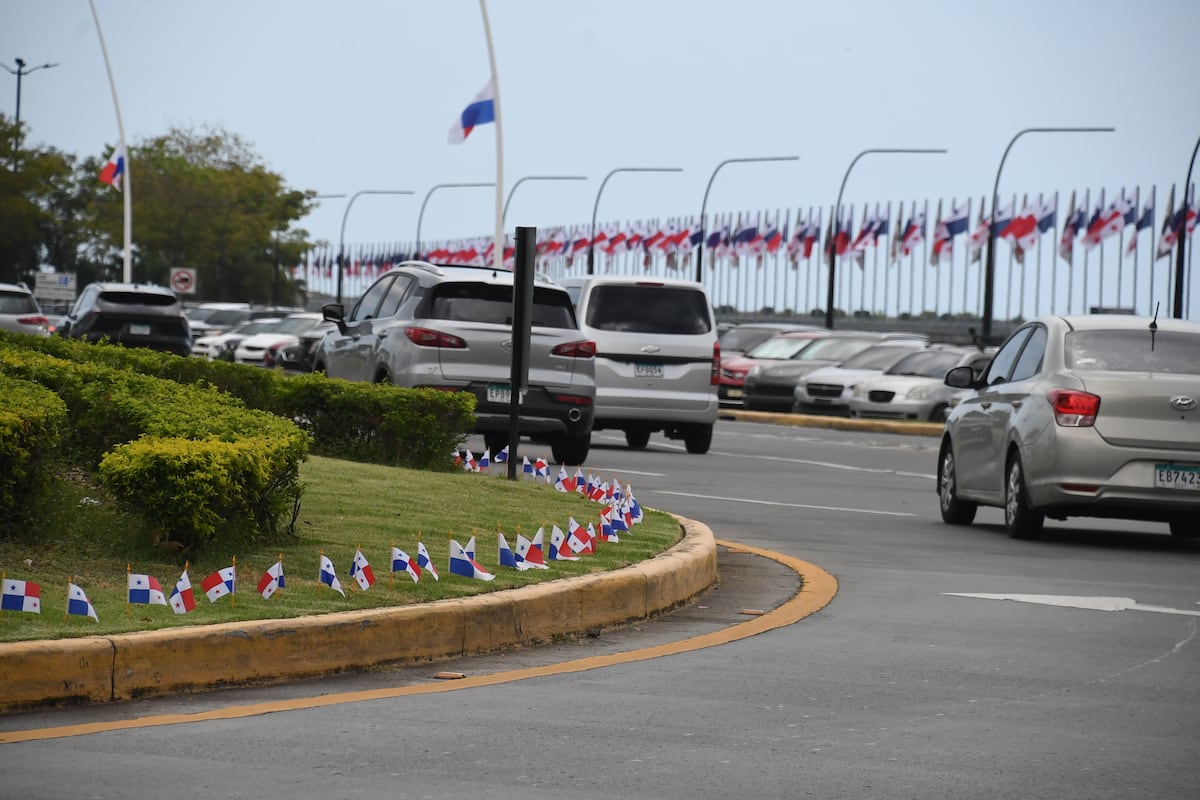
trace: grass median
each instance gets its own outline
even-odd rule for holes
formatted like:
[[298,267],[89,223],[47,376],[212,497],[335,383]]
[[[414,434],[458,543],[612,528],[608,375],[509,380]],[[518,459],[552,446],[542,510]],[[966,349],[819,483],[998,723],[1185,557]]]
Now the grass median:
[[[0,567],[7,578],[40,583],[41,613],[0,612],[0,642],[53,639],[160,629],[178,626],[317,615],[342,611],[413,604],[483,593],[628,566],[665,551],[681,539],[678,521],[664,512],[644,510],[644,520],[614,543],[599,543],[597,551],[576,561],[548,561],[550,569],[521,571],[498,565],[498,530],[515,550],[517,533],[531,539],[542,526],[548,555],[553,525],[565,531],[572,516],[585,529],[590,521],[598,531],[601,505],[577,493],[562,493],[542,480],[507,481],[503,464],[486,473],[435,473],[312,457],[301,468],[305,489],[292,534],[247,553],[179,553],[138,525],[84,476],[65,474],[30,520],[0,534]],[[127,605],[127,570],[156,577],[168,597],[187,564],[197,607],[183,616],[162,605]],[[476,562],[496,576],[491,582],[449,574],[449,538],[463,545],[476,536]],[[435,581],[427,571],[415,584],[406,572],[391,573],[391,548],[395,546],[415,559],[420,538],[441,578]],[[205,577],[231,564],[236,557],[237,593],[210,603],[200,586]],[[100,621],[66,613],[68,581],[84,589]],[[257,592],[258,579],[281,557],[286,584],[267,600]],[[359,547],[372,568],[376,583],[364,592],[348,572]],[[345,597],[318,582],[320,554],[332,560]],[[603,475],[599,480],[620,481],[619,475]]]

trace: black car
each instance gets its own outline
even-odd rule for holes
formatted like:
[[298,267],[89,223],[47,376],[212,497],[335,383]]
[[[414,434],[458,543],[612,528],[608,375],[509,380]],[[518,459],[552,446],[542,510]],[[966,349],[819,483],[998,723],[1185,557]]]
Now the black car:
[[190,352],[192,338],[187,318],[176,294],[166,287],[150,284],[96,282],[85,287],[66,316],[62,320],[56,333],[69,338],[80,338],[92,342],[106,341],[125,346],[137,346],[187,356]]

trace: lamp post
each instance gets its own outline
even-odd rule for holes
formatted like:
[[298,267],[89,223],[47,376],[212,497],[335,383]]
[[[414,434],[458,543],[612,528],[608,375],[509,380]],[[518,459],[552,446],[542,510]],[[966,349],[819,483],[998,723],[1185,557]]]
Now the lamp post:
[[614,174],[622,172],[683,172],[682,168],[636,167],[618,167],[610,171],[605,177],[598,188],[595,200],[591,222],[587,266],[587,275],[594,275],[594,246],[597,211],[601,195],[607,182]]
[[[858,153],[848,166],[843,178],[834,209],[834,219],[829,230],[836,231],[841,227],[840,209],[843,193],[850,173],[855,165],[860,159],[869,154],[943,154],[948,151],[944,149],[916,148],[869,148]],[[829,252],[829,258],[827,296],[827,305],[825,319],[825,327],[832,330],[834,326],[834,313],[836,268],[836,248],[833,242],[828,242]]]
[[495,182],[474,182],[470,183],[444,183],[435,185],[428,190],[422,203],[417,222],[415,248],[415,257],[420,258],[421,232],[423,216],[430,197],[436,190],[446,188],[495,187]]
[[525,176],[515,182],[510,189],[504,204],[501,217],[502,227],[507,215],[507,211],[512,197],[516,190],[523,182],[535,180],[546,181],[561,181],[570,180],[574,181],[587,180],[586,176]]
[[698,256],[695,277],[696,282],[701,282],[702,278],[703,251],[705,240],[708,235],[706,217],[706,209],[709,192],[717,174],[726,164],[738,163],[793,161],[799,160],[799,156],[782,156],[780,157],[750,157],[726,159],[718,164],[710,176],[703,199],[700,220],[701,226],[704,230],[704,234],[701,238],[697,252]]
[[337,282],[336,289],[336,303],[342,303],[344,260],[344,237],[346,224],[349,213],[356,199],[363,195],[411,195],[415,193],[410,190],[359,190],[350,197],[343,215],[339,241]]
[[992,203],[988,228],[988,238],[985,265],[983,318],[981,322],[981,335],[983,345],[992,344],[992,322],[994,307],[994,289],[995,267],[994,253],[995,237],[994,219],[998,200],[998,184],[1005,161],[1015,142],[1022,136],[1029,133],[1068,133],[1113,132],[1116,128],[1108,127],[1036,127],[1023,129],[1015,134],[1007,145],[997,169],[992,196]]
[[11,74],[17,77],[14,123],[16,130],[17,141],[14,150],[14,167],[16,163],[16,151],[20,146],[20,123],[21,89],[23,76],[41,69],[57,67],[58,63],[48,63],[26,69],[26,62],[20,58],[16,58],[14,63],[18,66],[15,71],[6,64],[0,64]]
[[[1185,251],[1188,238],[1185,230],[1181,230],[1178,239],[1178,247],[1176,255],[1175,283],[1173,301],[1173,317],[1177,319],[1183,319],[1185,258]],[[1184,205],[1186,210],[1190,200],[1189,191],[1193,169],[1200,146],[1200,138],[1198,138],[1192,154],[1184,186]]]

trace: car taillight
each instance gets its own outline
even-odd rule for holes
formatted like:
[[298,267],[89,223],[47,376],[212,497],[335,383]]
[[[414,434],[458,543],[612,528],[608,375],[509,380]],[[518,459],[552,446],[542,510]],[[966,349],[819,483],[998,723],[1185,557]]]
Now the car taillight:
[[1090,427],[1094,426],[1100,403],[1100,397],[1092,394],[1075,390],[1063,389],[1054,389],[1049,391],[1048,398],[1054,410],[1056,423],[1060,426],[1069,427]]
[[418,327],[408,327],[403,330],[408,339],[418,346],[441,348],[466,349],[466,342],[460,337],[434,330]]
[[720,348],[719,343],[714,342],[710,381],[710,385],[719,385],[721,368]]
[[582,358],[594,358],[596,351],[596,345],[594,341],[586,340],[571,342],[558,345],[552,351],[552,355]]
[[49,326],[50,320],[44,316],[37,315],[37,316],[18,317],[17,320],[18,324],[42,326]]
[[590,406],[593,402],[591,397],[567,394],[551,394],[555,401],[567,404],[582,406]]

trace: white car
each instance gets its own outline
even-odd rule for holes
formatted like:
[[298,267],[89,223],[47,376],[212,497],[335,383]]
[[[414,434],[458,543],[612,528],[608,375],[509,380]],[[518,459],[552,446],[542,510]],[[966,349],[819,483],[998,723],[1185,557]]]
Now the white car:
[[49,336],[51,332],[50,321],[42,312],[36,299],[25,284],[0,283],[0,329],[40,336]]
[[254,366],[265,366],[264,359],[266,352],[271,348],[295,343],[301,334],[321,324],[324,318],[320,312],[301,312],[289,315],[278,322],[270,331],[247,337],[239,343],[234,353],[234,362]]
[[882,342],[865,349],[838,365],[825,366],[814,370],[800,380],[795,386],[793,396],[793,412],[800,413],[830,414],[845,416],[849,414],[849,402],[853,387],[864,379],[876,376],[915,351],[926,349],[926,343],[918,339],[897,339]]
[[190,355],[212,359],[221,358],[225,353],[231,360],[233,352],[241,341],[250,336],[271,331],[274,326],[281,322],[283,318],[264,318],[244,321],[233,329],[227,332],[198,337],[193,342]]

